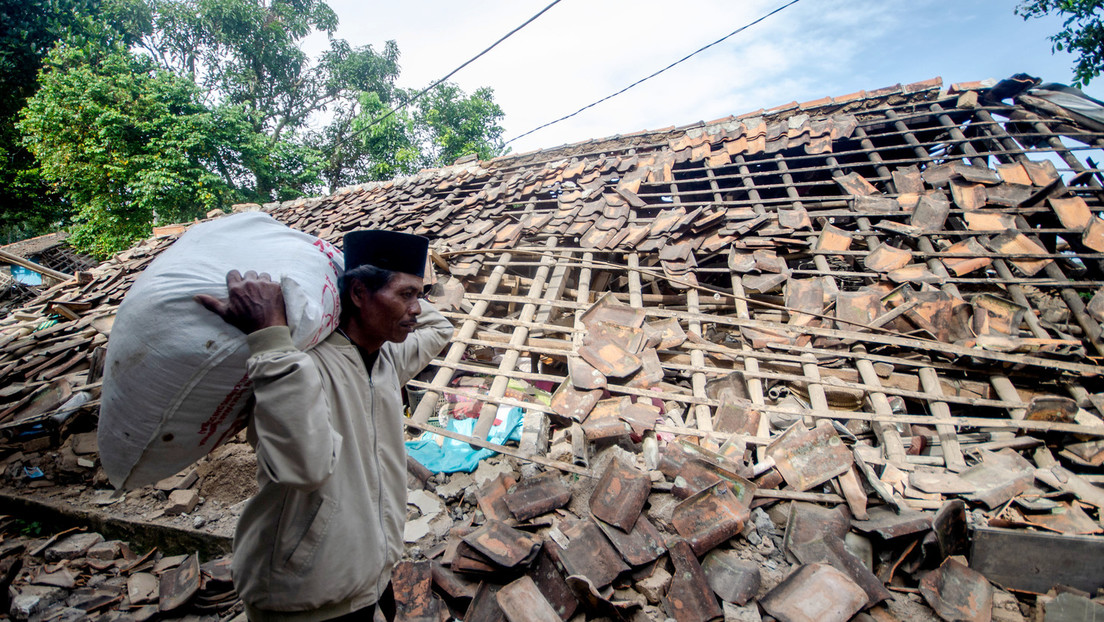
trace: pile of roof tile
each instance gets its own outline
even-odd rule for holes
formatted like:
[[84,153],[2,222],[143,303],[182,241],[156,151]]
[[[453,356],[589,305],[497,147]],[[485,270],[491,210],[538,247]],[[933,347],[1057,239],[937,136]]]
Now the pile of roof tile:
[[125,542],[105,539],[100,533],[70,530],[45,540],[19,535],[12,520],[7,519],[0,561],[5,591],[5,609],[15,620],[101,620],[105,622],[140,622],[157,618],[203,622],[230,618],[243,610],[230,578],[229,558],[219,558],[201,564],[196,553],[166,557],[155,549],[142,556],[134,554]]
[[[1052,610],[1075,611],[1102,586],[1104,388],[1102,182],[1088,152],[1104,146],[1099,127],[1027,95],[1002,101],[984,84],[943,86],[937,80],[768,110],[691,126],[610,138],[426,171],[405,178],[344,189],[331,196],[253,207],[333,243],[355,228],[391,228],[432,238],[436,301],[458,328],[451,345],[409,389],[418,396],[408,426],[423,431],[461,414],[476,417],[473,443],[487,436],[501,407],[522,408],[527,425],[520,448],[502,450],[531,465],[451,498],[452,506],[414,524],[428,535],[396,577],[412,586],[433,582],[446,597],[437,606],[486,620],[498,606],[507,617],[542,594],[557,616],[574,601],[577,615],[669,615],[678,620],[708,619],[730,603],[752,618],[762,611],[780,620],[883,617],[903,602],[926,602],[945,619],[984,619],[1001,611],[1002,587],[1040,596],[1060,585]],[[10,453],[47,450],[94,414],[104,345],[114,309],[145,262],[173,241],[171,236],[151,239],[73,281],[53,287],[0,326],[0,429]],[[730,555],[772,540],[788,558],[754,558],[793,572],[754,583]],[[738,584],[705,591],[699,572]],[[811,609],[808,594],[822,594],[832,610]]]

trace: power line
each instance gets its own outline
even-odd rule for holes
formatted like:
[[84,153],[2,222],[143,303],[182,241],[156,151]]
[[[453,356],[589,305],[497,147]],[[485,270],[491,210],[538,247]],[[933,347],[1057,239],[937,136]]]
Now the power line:
[[793,0],[783,5],[713,42],[706,45],[661,69],[637,81],[614,93],[592,103],[572,113],[528,131],[505,142],[505,145],[545,128],[573,117],[588,109],[615,97],[646,81],[655,77],[696,55],[763,21],[800,1],[801,0]]
[[534,21],[563,0],[553,0],[551,3],[519,25],[478,54],[462,64],[418,93],[412,98],[392,108],[382,116],[371,121],[366,125],[343,139],[339,140],[335,147],[339,147],[347,140],[358,136],[372,127],[385,120],[401,109],[419,100],[428,92],[461,70]]

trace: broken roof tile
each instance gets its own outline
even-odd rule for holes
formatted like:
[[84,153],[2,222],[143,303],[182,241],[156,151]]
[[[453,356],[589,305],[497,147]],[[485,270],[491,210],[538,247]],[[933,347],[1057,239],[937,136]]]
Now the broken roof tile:
[[651,481],[649,477],[632,466],[625,464],[615,457],[609,464],[598,481],[590,500],[590,509],[595,517],[626,532],[631,531],[646,501],[651,488]]
[[[1020,232],[1009,231],[994,238],[988,242],[987,246],[995,252],[1013,255],[1046,255],[1047,249]],[[1046,258],[1035,260],[1022,257],[1009,259],[1018,269],[1029,276],[1033,276],[1054,261],[1052,259]]]

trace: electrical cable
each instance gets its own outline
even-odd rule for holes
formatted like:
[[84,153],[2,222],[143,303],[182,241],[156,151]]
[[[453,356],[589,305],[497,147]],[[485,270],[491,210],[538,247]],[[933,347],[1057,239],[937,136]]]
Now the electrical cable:
[[427,93],[470,64],[481,57],[514,34],[534,21],[557,4],[563,0],[553,0],[551,3],[519,25],[478,54],[462,64],[418,93],[412,98],[392,108],[382,116],[371,121],[363,127],[337,142],[335,148],[340,147],[346,139],[354,138],[375,125],[385,120],[401,109],[417,101]]
[[646,77],[641,79],[614,93],[590,104],[572,113],[526,132],[507,141],[502,144],[506,145],[528,135],[575,116],[586,110],[621,94],[640,84],[657,76],[696,55],[763,21],[800,1],[801,0],[792,0],[786,4],[781,6],[719,39],[706,45]]

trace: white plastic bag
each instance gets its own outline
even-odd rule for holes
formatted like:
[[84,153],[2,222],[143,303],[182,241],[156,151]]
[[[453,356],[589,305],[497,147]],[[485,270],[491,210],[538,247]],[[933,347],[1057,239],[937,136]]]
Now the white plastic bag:
[[337,328],[340,314],[337,280],[343,271],[343,255],[327,242],[287,227],[266,214],[250,211],[195,225],[150,264],[138,278],[119,307],[108,344],[98,431],[99,454],[104,470],[115,487],[129,489],[153,483],[174,474],[206,455],[243,426],[242,409],[253,392],[245,370],[249,351],[244,334],[192,299],[196,294],[227,295],[226,275],[229,270],[265,272],[281,284],[294,343],[303,351],[318,343]]

